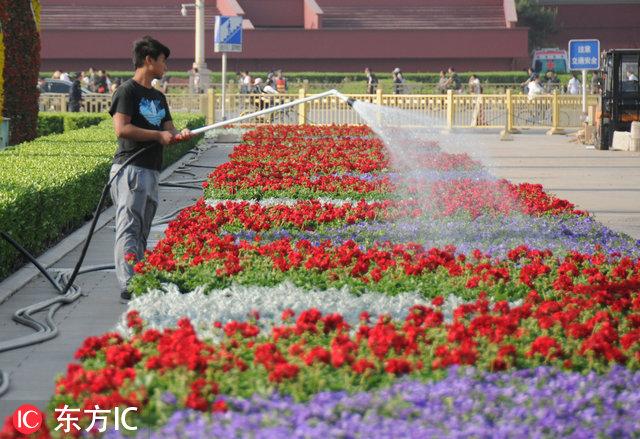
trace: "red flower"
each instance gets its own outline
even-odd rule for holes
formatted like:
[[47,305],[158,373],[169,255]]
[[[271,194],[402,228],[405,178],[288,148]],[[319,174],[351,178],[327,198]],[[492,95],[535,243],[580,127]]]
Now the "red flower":
[[358,360],[352,364],[352,368],[356,373],[361,374],[365,373],[368,369],[375,369],[375,364],[370,361],[366,359],[360,359]]
[[412,369],[411,364],[407,360],[398,358],[394,358],[386,361],[385,366],[385,372],[392,373],[397,375],[410,373]]
[[280,382],[286,379],[291,379],[296,377],[299,371],[299,367],[295,365],[286,362],[277,364],[271,373],[269,374],[268,379],[273,382]]
[[535,354],[539,354],[545,358],[554,358],[562,355],[562,350],[560,345],[557,340],[551,337],[547,336],[538,336],[531,345],[530,349],[527,353],[527,356],[531,357],[535,355]]

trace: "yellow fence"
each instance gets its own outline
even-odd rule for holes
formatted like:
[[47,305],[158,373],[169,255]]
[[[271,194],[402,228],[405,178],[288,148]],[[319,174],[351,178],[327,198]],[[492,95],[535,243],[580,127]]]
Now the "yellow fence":
[[[413,114],[425,117],[433,126],[445,128],[507,128],[510,132],[522,128],[547,128],[559,132],[564,128],[575,128],[580,126],[582,121],[581,96],[556,94],[542,95],[530,99],[525,95],[513,94],[508,89],[505,94],[477,95],[449,93],[445,95],[386,95],[380,91],[374,95],[350,95],[357,100],[400,109],[411,110]],[[359,124],[364,122],[358,114],[337,97],[332,96],[303,104],[249,121],[253,123],[316,124]],[[226,94],[225,111],[226,119],[250,113],[266,108],[293,101],[306,96],[305,90],[301,88],[297,94],[262,95],[248,94]],[[195,112],[205,114],[209,123],[222,118],[222,97],[210,90],[205,94],[166,94],[172,111]],[[108,111],[112,96],[103,94],[86,94],[82,104],[82,111],[95,112]],[[67,96],[63,94],[41,94],[40,101],[40,111],[60,111],[67,109]],[[599,96],[588,96],[588,106],[597,105]]]

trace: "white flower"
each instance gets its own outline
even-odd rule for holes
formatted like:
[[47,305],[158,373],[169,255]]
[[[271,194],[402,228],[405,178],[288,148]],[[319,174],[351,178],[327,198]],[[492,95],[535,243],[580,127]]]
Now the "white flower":
[[[236,284],[221,290],[214,290],[204,295],[204,287],[199,287],[190,293],[182,294],[174,284],[164,284],[161,290],[153,290],[130,301],[127,312],[136,309],[148,326],[159,330],[176,327],[178,320],[183,317],[188,317],[201,337],[212,338],[212,324],[217,320],[223,324],[232,320],[245,321],[251,311],[258,311],[260,315],[258,323],[263,331],[269,331],[273,325],[282,325],[281,314],[285,309],[290,308],[297,314],[306,309],[315,308],[325,314],[340,313],[351,326],[357,326],[361,311],[367,311],[374,321],[381,315],[386,314],[397,320],[403,320],[411,306],[418,304],[429,304],[429,300],[425,298],[417,292],[403,293],[393,296],[372,292],[356,295],[350,292],[347,286],[340,289],[314,290],[310,291],[297,287],[288,281],[273,287],[245,286]],[[466,302],[455,296],[449,294],[441,308],[446,321],[451,321],[454,309]],[[116,329],[125,335],[129,333],[124,315]]]
[[[292,206],[301,201],[309,201],[305,200],[292,198],[266,198],[260,200],[250,199],[246,200],[242,199],[208,199],[204,202],[211,207],[215,207],[217,204],[224,203],[231,201],[240,202],[247,202],[251,204],[258,204],[262,206],[266,206],[283,205]],[[360,200],[350,199],[336,199],[321,197],[319,197],[312,200],[317,201],[324,205],[329,204],[339,206],[349,203],[355,206]]]

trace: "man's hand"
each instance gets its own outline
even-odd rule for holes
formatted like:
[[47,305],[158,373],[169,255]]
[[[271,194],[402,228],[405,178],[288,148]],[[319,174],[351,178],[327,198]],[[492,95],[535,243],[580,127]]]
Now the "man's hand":
[[158,131],[158,142],[162,144],[163,146],[167,146],[168,145],[174,141],[174,135],[169,131]]
[[194,136],[188,128],[184,128],[183,130],[174,137],[174,142],[177,142],[186,141],[192,138]]

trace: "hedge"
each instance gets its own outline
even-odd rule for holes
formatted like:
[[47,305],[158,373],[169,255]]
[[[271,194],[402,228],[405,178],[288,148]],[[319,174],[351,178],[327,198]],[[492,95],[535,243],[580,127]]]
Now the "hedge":
[[96,125],[106,119],[110,119],[108,113],[92,113],[40,112],[38,116],[38,127],[37,131],[38,137],[45,136],[52,134],[58,134],[77,129],[85,128]]
[[[111,122],[105,121],[96,126],[43,137],[0,151],[0,230],[6,232],[33,254],[38,254],[89,218],[96,206],[107,178],[116,143]],[[4,278],[25,261],[5,240],[0,239],[0,279]],[[190,141],[165,150],[165,166],[174,162],[196,144],[199,138],[195,138]],[[194,128],[202,126],[205,120],[202,116],[174,114],[175,126]]]

